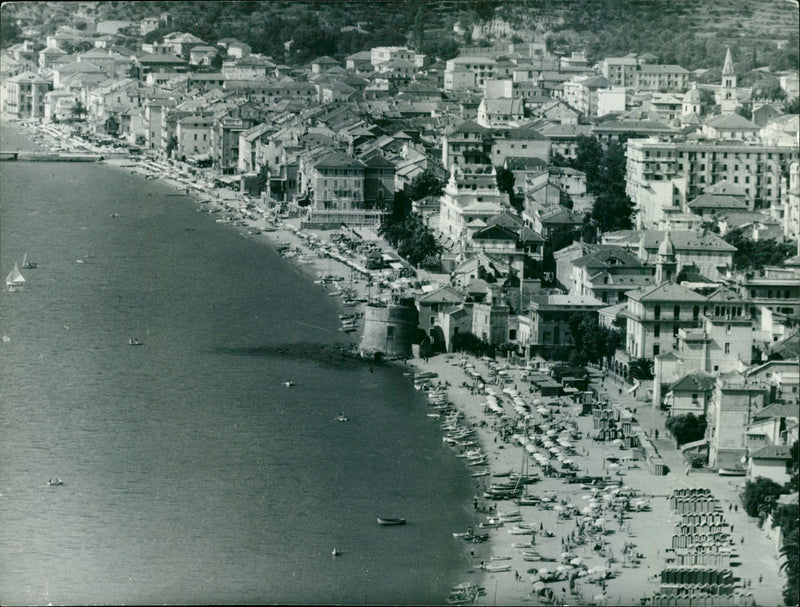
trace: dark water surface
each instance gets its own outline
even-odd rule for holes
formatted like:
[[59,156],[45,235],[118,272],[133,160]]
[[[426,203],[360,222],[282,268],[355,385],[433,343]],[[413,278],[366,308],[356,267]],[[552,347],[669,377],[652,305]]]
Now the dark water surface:
[[[0,598],[2,604],[159,603],[441,603],[468,565],[463,545],[455,544],[450,532],[468,525],[470,490],[467,469],[443,447],[439,432],[425,415],[426,403],[397,368],[341,362],[333,345],[343,340],[333,300],[257,237],[243,237],[238,228],[219,224],[193,200],[122,169],[93,164],[3,162],[0,168],[0,272],[3,278],[26,253],[40,268],[22,271],[28,282],[15,293],[0,294],[0,373]],[[406,527],[387,528],[376,525],[377,514],[409,518]],[[4,127],[1,148],[22,148],[16,133]],[[51,477],[63,478],[64,487],[47,487]],[[347,424],[334,420],[341,410],[351,419]],[[144,341],[141,347],[128,346],[129,336]],[[329,554],[334,546],[345,553],[336,559]]]

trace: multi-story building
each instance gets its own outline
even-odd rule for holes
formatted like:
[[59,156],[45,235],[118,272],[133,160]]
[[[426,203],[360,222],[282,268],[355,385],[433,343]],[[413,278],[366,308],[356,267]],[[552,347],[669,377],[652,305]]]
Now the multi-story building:
[[757,271],[729,271],[724,277],[725,282],[740,295],[747,305],[747,311],[750,318],[756,318],[759,314],[759,310],[763,307],[773,312],[790,316],[800,316],[800,269],[793,267],[783,267],[769,266]]
[[709,467],[717,469],[743,469],[742,460],[747,456],[746,441],[747,429],[754,417],[766,405],[768,394],[768,387],[760,381],[752,381],[746,376],[736,371],[731,371],[718,377],[708,408],[707,417],[706,439],[709,444]]
[[3,111],[9,116],[19,119],[43,119],[45,114],[45,97],[52,87],[50,81],[32,72],[25,72],[7,80],[3,83],[4,93],[3,99],[4,103]]
[[467,120],[442,137],[442,164],[448,171],[456,164],[462,165],[466,163],[465,156],[478,155],[485,155],[488,159],[491,148],[491,130],[473,121]]
[[767,208],[781,204],[780,178],[800,156],[797,146],[785,145],[768,145],[757,142],[697,140],[668,141],[650,138],[646,139],[632,139],[627,142],[626,192],[638,210],[637,221],[640,226],[647,227],[655,226],[670,213],[681,212],[686,202],[699,196],[707,186],[726,180],[743,188],[748,198],[754,199],[755,208]]
[[370,62],[373,68],[377,69],[380,64],[398,60],[409,62],[413,64],[415,60],[416,52],[406,47],[375,47],[370,50]]
[[553,348],[564,347],[573,347],[573,341],[570,330],[569,321],[573,314],[580,312],[595,313],[605,305],[600,301],[590,296],[581,296],[550,293],[531,297],[528,312],[519,316],[517,342],[523,348],[529,348],[533,351],[548,354]]
[[464,240],[468,234],[467,225],[476,220],[480,220],[485,225],[489,218],[502,212],[505,206],[504,195],[497,189],[496,174],[493,166],[489,165],[452,165],[450,176],[441,200],[439,223],[439,232],[453,244]]
[[489,128],[500,128],[512,126],[517,126],[522,120],[524,116],[523,103],[521,99],[508,97],[506,98],[484,98],[481,102],[478,109],[477,122],[482,126]]
[[713,233],[702,233],[692,230],[647,230],[643,231],[623,231],[604,234],[601,240],[603,244],[614,244],[636,250],[640,260],[655,266],[659,260],[659,251],[669,232],[670,244],[674,251],[675,271],[673,278],[685,267],[693,266],[704,276],[713,281],[720,280],[727,268],[731,266],[735,248]]
[[456,82],[454,74],[464,69],[474,74],[474,86],[483,87],[486,81],[495,79],[495,70],[497,62],[493,59],[477,56],[461,56],[447,61],[444,76],[444,87],[445,91],[456,90]]
[[706,297],[680,285],[664,283],[657,286],[634,290],[627,293],[628,307],[625,315],[627,319],[626,338],[626,353],[631,359],[644,358],[651,359],[658,355],[673,350],[675,338],[681,328],[688,329],[696,327],[700,320],[700,314]]
[[647,64],[643,64],[638,66],[635,74],[633,87],[639,90],[647,90],[658,91],[663,89],[683,91],[688,88],[690,72],[678,65]]
[[144,110],[145,144],[148,150],[154,151],[161,151],[163,147],[161,139],[162,131],[162,116],[177,105],[177,101],[173,98],[158,97],[149,99],[145,102]]
[[214,124],[214,118],[208,115],[186,116],[177,121],[176,132],[177,143],[176,156],[181,160],[196,158],[210,157],[212,149],[212,131]]
[[616,58],[605,58],[601,63],[601,68],[602,74],[612,85],[616,86],[629,88],[634,86],[635,82],[636,74],[639,62],[635,55],[628,55],[628,56]]
[[571,293],[578,295],[590,295],[606,304],[614,304],[627,300],[626,292],[643,287],[654,286],[653,267],[643,264],[636,255],[621,247],[597,245],[599,250],[572,261]]

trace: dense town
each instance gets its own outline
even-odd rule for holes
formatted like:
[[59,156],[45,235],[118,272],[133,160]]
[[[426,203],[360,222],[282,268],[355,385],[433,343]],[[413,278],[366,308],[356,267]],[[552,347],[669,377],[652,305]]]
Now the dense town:
[[[768,536],[770,549],[782,566],[785,605],[797,603],[797,548],[800,301],[800,162],[797,69],[771,74],[780,85],[770,92],[736,82],[740,50],[734,44],[693,72],[647,53],[589,59],[583,47],[553,50],[546,32],[522,31],[500,17],[472,25],[471,41],[445,60],[407,46],[377,46],[343,57],[320,56],[301,66],[291,60],[291,41],[284,56],[263,56],[235,38],[207,40],[173,27],[170,12],[136,21],[84,21],[82,30],[65,25],[48,34],[20,18],[18,42],[1,49],[2,115],[61,140],[56,153],[97,152],[104,159],[145,163],[238,206],[246,216],[269,218],[253,227],[287,231],[294,239],[284,253],[333,256],[349,265],[351,286],[338,285],[353,313],[342,315],[344,332],[358,330],[360,353],[372,359],[416,359],[420,367],[419,385],[440,405],[435,380],[448,377],[442,369],[426,378],[424,361],[463,352],[507,362],[506,373],[493,365],[457,378],[472,387],[515,382],[501,394],[489,389],[489,415],[499,399],[518,405],[520,386],[542,398],[571,399],[590,413],[594,431],[635,449],[649,476],[702,474],[739,480],[753,532]],[[671,507],[686,519],[671,548],[683,553],[662,572],[654,604],[732,604],[752,604],[729,574],[694,575],[700,565],[716,572],[730,571],[729,537],[722,520],[706,521],[705,499],[676,488]],[[539,600],[564,603],[563,597],[550,598],[540,569]],[[142,40],[136,49],[120,46],[121,31]],[[469,586],[454,594],[453,603],[476,600]],[[716,83],[703,76],[711,70],[721,74]]]

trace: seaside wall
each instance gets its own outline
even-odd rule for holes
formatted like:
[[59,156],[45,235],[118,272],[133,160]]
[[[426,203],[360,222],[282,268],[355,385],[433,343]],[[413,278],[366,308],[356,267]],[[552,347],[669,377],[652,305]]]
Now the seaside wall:
[[390,304],[386,305],[371,304],[366,306],[364,312],[364,327],[360,347],[361,355],[367,357],[379,355],[389,359],[397,359],[410,358],[412,354],[412,348],[418,325],[418,313],[414,304],[414,298],[395,296]]

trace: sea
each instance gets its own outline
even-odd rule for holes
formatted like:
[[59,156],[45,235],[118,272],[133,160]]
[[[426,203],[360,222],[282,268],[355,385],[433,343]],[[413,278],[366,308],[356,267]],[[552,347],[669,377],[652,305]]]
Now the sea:
[[[162,183],[101,163],[1,162],[0,167],[0,271],[4,278],[25,256],[39,268],[21,270],[27,282],[15,292],[0,291],[0,599],[1,604],[442,604],[452,585],[469,579],[469,547],[451,536],[470,525],[472,490],[467,469],[445,446],[424,400],[400,365],[372,365],[343,357],[338,346],[351,337],[338,331],[340,310],[327,292],[265,240],[233,225],[221,224],[194,199]],[[17,126],[0,126],[1,149],[37,149]],[[406,517],[405,527],[379,527],[376,516]],[[48,486],[57,477],[64,486]]]

